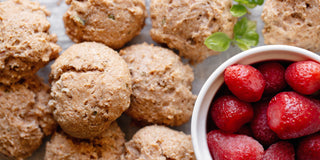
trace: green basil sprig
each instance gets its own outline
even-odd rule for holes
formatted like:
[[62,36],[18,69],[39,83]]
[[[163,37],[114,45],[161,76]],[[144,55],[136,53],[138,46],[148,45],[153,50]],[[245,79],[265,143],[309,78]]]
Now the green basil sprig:
[[256,31],[256,22],[254,21],[250,21],[245,17],[239,21],[235,24],[233,32],[234,33],[233,38],[234,39],[230,39],[225,33],[221,32],[217,32],[208,37],[205,41],[205,45],[210,49],[220,52],[226,51],[230,46],[230,43],[236,44],[241,50],[245,50],[250,49],[251,46],[255,46],[258,44],[259,40],[259,35]]
[[[254,21],[250,21],[245,17],[241,19],[235,24],[233,31],[233,39],[230,39],[226,34],[222,32],[218,32],[214,33],[207,38],[204,43],[209,49],[220,52],[226,51],[230,46],[230,44],[234,44],[238,46],[241,50],[247,50],[251,48],[252,46],[256,46],[258,44],[259,40],[259,35],[256,31],[256,22]],[[264,0],[235,0],[239,4],[235,4],[231,7],[230,11],[233,16],[238,17],[242,17],[248,12],[246,7],[251,8],[253,8],[264,3]]]

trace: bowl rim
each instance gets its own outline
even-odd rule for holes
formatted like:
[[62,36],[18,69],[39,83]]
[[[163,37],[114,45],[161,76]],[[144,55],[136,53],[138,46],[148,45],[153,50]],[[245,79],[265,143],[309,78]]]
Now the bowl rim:
[[[317,54],[302,48],[292,46],[284,45],[264,45],[247,50],[239,53],[235,55],[228,59],[216,68],[209,77],[201,88],[195,103],[192,115],[191,124],[191,136],[195,154],[197,159],[206,160],[212,160],[207,144],[206,139],[206,129],[200,129],[202,128],[206,128],[206,123],[207,117],[211,102],[217,90],[219,89],[223,82],[223,76],[221,79],[221,75],[227,66],[237,63],[244,64],[248,64],[257,63],[263,61],[274,60],[278,59],[279,60],[298,61],[305,60],[312,60],[320,62],[320,56]],[[219,81],[220,84],[214,85],[219,88],[212,89],[212,83]],[[262,55],[263,53],[267,53],[264,59]],[[214,93],[208,93],[210,89],[214,91]],[[257,54],[261,58],[255,58]],[[208,105],[208,99],[211,99],[209,104]],[[285,53],[287,54],[278,54],[281,52]],[[255,62],[250,63],[250,60]],[[268,57],[268,53],[270,55],[270,57]],[[206,103],[204,107],[203,103]],[[203,102],[206,100],[207,102]]]

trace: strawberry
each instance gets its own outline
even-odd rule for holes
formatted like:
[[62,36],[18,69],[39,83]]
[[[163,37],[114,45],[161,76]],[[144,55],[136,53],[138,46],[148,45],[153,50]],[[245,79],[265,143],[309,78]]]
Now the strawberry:
[[219,130],[215,130],[210,132],[207,134],[207,141],[210,153],[214,160],[231,160],[229,159],[235,160],[260,160],[264,154],[264,150],[262,146],[259,142],[255,140],[251,137],[244,135],[240,135],[228,133],[223,133],[223,132]]
[[304,138],[299,142],[297,150],[297,159],[300,160],[320,160],[320,133],[316,133],[318,134],[311,135]]
[[275,142],[279,139],[276,133],[272,131],[268,125],[267,111],[268,107],[268,102],[264,101],[264,102],[255,103],[253,109],[254,107],[254,117],[251,123],[251,127],[253,134],[253,135],[261,144],[265,146],[269,146]]
[[291,143],[283,141],[282,141],[271,145],[266,151],[263,157],[263,160],[294,160],[295,158],[295,152],[294,147]]
[[314,100],[306,97],[295,92],[281,92],[271,99],[270,103],[269,103],[267,112],[268,122],[269,127],[277,134],[279,138],[283,139],[287,139],[296,138],[314,133],[320,130],[320,106],[319,101]]
[[263,75],[256,69],[250,65],[246,65],[236,64],[237,65],[232,65],[226,68],[224,72],[224,79],[226,84],[231,92],[237,97],[241,100],[248,102],[254,102],[259,101],[264,91],[265,85],[265,80],[263,79]]
[[285,74],[285,69],[280,63],[276,62],[265,62],[257,67],[257,68],[261,73],[263,76],[266,83],[265,89],[264,90],[264,94],[268,95],[273,94],[275,94],[282,90],[282,89],[286,87]]
[[230,95],[224,95],[226,96],[222,96],[217,99],[212,103],[211,112],[211,116],[217,127],[224,131],[229,132],[235,132],[240,129],[242,125],[246,124],[248,122],[253,118],[253,113],[254,115],[253,109],[250,103],[244,102],[240,100],[234,96]]
[[288,84],[296,91],[302,94],[306,95],[310,95],[314,93],[320,89],[320,64],[313,61],[299,61],[289,65],[285,72],[285,78]]

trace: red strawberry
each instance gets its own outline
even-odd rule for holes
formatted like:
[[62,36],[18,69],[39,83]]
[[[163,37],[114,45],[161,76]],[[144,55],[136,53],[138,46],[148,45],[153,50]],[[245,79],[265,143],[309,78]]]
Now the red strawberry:
[[297,149],[297,159],[300,160],[320,160],[320,133],[319,133],[303,138],[300,142]]
[[253,113],[254,115],[253,109],[250,103],[244,102],[235,97],[231,95],[226,95],[220,97],[213,102],[211,109],[211,115],[213,120],[217,126],[219,128],[224,131],[231,132],[235,132],[241,128],[241,126],[248,122],[253,118]]
[[269,127],[282,139],[287,139],[296,138],[314,133],[320,130],[320,104],[315,100],[306,97],[295,92],[282,92],[273,97],[269,104],[267,112],[268,120]]
[[314,93],[320,89],[320,64],[313,61],[300,61],[292,64],[286,69],[285,74],[285,78],[288,84],[296,91],[302,94],[309,95]]
[[207,141],[210,153],[214,160],[228,160],[232,159],[233,160],[260,160],[264,154],[264,150],[261,144],[257,141],[252,138],[245,135],[240,135],[228,133],[222,133],[224,132],[218,130],[210,131],[207,135]]
[[276,133],[271,130],[268,124],[267,112],[268,106],[268,102],[260,102],[255,104],[254,105],[254,117],[251,123],[251,128],[254,136],[259,142],[265,146],[269,146],[275,142],[279,139]]
[[294,160],[295,158],[295,152],[294,147],[291,143],[283,141],[279,142],[278,142],[270,146],[266,151],[263,157],[263,160]]
[[262,74],[266,83],[265,89],[264,90],[264,94],[268,95],[271,94],[275,94],[282,90],[286,85],[285,76],[284,78],[285,73],[285,69],[280,63],[276,62],[267,62],[262,64],[257,68]]
[[229,89],[235,96],[244,101],[249,102],[254,102],[259,101],[263,93],[265,86],[265,80],[264,80],[262,75],[258,70],[253,67],[249,65],[242,65],[238,64],[236,65],[232,65],[226,68],[224,74],[224,78],[225,82]]

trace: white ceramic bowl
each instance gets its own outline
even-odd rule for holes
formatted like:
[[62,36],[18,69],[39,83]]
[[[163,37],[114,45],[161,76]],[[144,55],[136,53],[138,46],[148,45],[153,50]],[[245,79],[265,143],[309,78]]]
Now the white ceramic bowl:
[[209,151],[207,144],[206,135],[207,131],[206,129],[207,117],[210,105],[212,100],[216,93],[223,83],[223,73],[225,68],[233,64],[252,64],[263,61],[272,60],[284,60],[291,61],[312,60],[316,61],[320,63],[320,56],[312,52],[299,48],[290,46],[282,45],[268,45],[254,48],[240,53],[234,56],[226,61],[217,68],[210,76],[205,83],[201,89],[195,104],[192,116],[191,129],[192,141],[195,153],[198,160],[212,160]]

